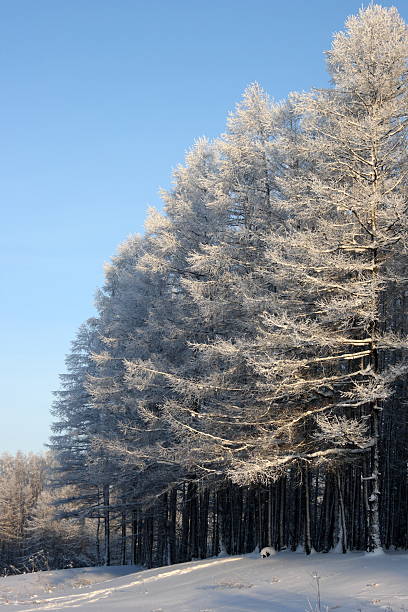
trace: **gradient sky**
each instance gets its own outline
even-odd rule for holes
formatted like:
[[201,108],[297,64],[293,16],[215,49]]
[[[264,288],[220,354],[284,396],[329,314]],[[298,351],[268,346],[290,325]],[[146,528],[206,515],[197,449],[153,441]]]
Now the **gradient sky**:
[[[358,11],[362,1],[340,0],[202,0],[0,0],[0,128],[1,254],[0,451],[41,451],[49,435],[51,394],[59,385],[58,374],[64,371],[64,357],[80,323],[93,314],[94,290],[103,283],[103,263],[114,253],[117,245],[131,233],[142,232],[147,206],[160,206],[159,188],[171,185],[171,172],[197,137],[215,137],[224,130],[225,120],[248,84],[257,80],[277,101],[292,91],[327,85],[323,51],[330,47],[332,33],[342,28],[346,17]],[[408,19],[407,1],[394,2],[404,18]]]

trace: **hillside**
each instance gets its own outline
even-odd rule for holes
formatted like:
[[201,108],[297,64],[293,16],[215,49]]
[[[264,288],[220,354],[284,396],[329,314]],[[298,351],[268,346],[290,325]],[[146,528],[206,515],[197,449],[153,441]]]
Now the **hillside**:
[[316,554],[309,556],[284,552],[267,559],[261,559],[256,555],[223,557],[134,572],[132,567],[90,568],[62,570],[2,578],[0,584],[0,608],[27,612],[69,609],[106,612],[296,612],[317,610],[316,581],[312,574],[320,575],[321,610],[357,611],[364,612],[382,609],[395,612],[406,611],[408,604],[408,555],[396,553],[368,556],[361,553],[351,553],[346,556],[334,554]]

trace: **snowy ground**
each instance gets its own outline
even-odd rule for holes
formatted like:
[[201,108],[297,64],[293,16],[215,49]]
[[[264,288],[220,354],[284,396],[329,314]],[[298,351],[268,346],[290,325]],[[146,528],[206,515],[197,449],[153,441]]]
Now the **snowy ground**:
[[408,611],[408,554],[395,553],[372,557],[358,553],[342,554],[316,554],[309,556],[285,552],[266,559],[261,559],[253,555],[224,557],[135,572],[133,567],[91,568],[64,570],[0,578],[0,610],[11,609],[15,611],[59,610],[74,608],[78,611],[99,612],[309,612],[316,610],[316,579],[312,578],[316,571],[320,579],[322,612],[327,610],[365,612],[376,610]]

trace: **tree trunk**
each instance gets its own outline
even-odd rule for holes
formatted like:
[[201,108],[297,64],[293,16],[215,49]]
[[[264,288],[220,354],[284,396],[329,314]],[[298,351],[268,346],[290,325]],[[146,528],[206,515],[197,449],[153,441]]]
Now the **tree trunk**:
[[111,562],[110,534],[110,485],[103,485],[103,494],[104,516],[104,566],[110,566]]

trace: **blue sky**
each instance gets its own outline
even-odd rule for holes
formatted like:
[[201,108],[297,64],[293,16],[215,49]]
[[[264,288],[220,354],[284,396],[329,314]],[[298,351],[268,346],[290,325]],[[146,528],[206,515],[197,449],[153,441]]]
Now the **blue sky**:
[[[2,348],[0,355],[0,451],[40,451],[49,436],[51,394],[59,385],[58,374],[64,371],[64,357],[80,323],[93,314],[93,292],[103,281],[103,264],[115,251],[117,244],[133,232],[142,232],[147,206],[160,206],[158,189],[170,185],[172,168],[183,161],[184,153],[198,136],[215,137],[224,130],[226,117],[250,82],[257,81],[278,101],[292,91],[327,85],[323,51],[330,47],[332,33],[342,28],[347,15],[357,12],[362,2],[347,0],[294,0],[286,2],[271,0],[65,0],[21,0],[0,3],[0,162],[1,220],[0,313]],[[394,3],[407,20],[408,5],[403,0]]]

